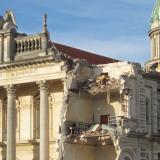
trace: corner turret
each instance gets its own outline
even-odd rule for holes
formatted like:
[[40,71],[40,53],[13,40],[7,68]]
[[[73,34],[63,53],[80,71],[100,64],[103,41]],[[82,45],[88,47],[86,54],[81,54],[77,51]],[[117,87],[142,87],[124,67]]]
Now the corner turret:
[[150,27],[151,27],[149,33],[149,35],[151,43],[151,60],[149,60],[149,61],[145,63],[145,70],[148,71],[156,71],[160,72],[160,0],[157,0],[156,5],[155,5],[151,16]]
[[152,29],[156,28],[160,26],[160,0],[157,0],[156,4],[153,10],[151,17],[151,22],[150,20],[151,25],[151,29]]

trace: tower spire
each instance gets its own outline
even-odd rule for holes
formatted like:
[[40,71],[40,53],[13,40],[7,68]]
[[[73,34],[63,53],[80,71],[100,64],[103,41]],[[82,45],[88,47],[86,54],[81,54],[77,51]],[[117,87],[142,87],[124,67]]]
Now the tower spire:
[[152,13],[151,18],[151,29],[155,28],[159,26],[160,26],[160,0],[157,0]]
[[43,33],[47,33],[48,32],[47,27],[47,14],[45,13],[43,17]]

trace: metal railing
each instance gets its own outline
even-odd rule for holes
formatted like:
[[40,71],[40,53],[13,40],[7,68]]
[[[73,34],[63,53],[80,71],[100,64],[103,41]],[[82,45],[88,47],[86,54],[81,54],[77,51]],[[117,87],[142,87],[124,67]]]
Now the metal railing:
[[121,122],[122,118],[121,116],[109,116],[108,119],[108,125],[112,127],[116,127],[121,126]]
[[82,133],[87,131],[91,125],[84,123],[73,123],[72,125],[68,126],[69,131],[70,135],[78,135],[82,134]]
[[[101,132],[102,129],[103,131],[102,124],[89,124],[77,122],[78,123],[73,123],[68,125],[68,132],[70,135],[74,135],[74,136],[90,132],[95,132],[92,130],[94,130],[93,128],[97,126],[95,125],[99,125],[98,127],[98,129],[99,127],[98,132]],[[118,127],[122,125],[122,117],[120,116],[109,116],[108,119],[108,124],[104,124],[109,127],[114,128]]]

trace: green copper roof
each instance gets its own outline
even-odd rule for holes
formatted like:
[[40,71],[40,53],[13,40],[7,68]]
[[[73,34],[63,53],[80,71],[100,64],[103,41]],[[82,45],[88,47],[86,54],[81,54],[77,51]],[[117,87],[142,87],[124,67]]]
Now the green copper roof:
[[151,18],[151,25],[156,22],[159,21],[160,21],[160,0],[157,0],[156,4],[153,10]]

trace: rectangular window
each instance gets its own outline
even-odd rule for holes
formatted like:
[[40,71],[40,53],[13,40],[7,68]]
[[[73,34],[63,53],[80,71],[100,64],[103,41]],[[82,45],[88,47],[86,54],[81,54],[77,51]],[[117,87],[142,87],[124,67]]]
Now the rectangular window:
[[103,124],[108,124],[108,121],[109,115],[101,115],[100,119],[100,123]]
[[158,160],[160,160],[160,152],[158,152]]
[[150,107],[149,103],[149,99],[146,99],[146,124],[150,123],[149,122],[149,107]]
[[160,105],[160,101],[158,101],[157,114],[157,125],[158,131],[160,134],[160,111],[159,107]]

